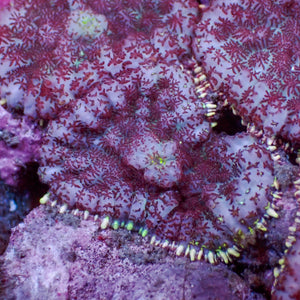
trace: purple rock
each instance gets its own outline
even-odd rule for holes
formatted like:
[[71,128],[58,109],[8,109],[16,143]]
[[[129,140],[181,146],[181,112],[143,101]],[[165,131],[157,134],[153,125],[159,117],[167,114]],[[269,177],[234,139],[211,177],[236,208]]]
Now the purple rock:
[[6,184],[14,186],[18,184],[18,173],[21,168],[26,168],[26,164],[30,162],[37,162],[38,158],[38,150],[41,137],[40,131],[26,117],[14,116],[13,113],[8,112],[4,107],[0,105],[0,178],[5,181]]
[[231,271],[224,265],[213,266],[205,262],[191,262],[186,257],[179,258],[168,254],[166,250],[151,245],[137,234],[122,230],[117,231],[109,230],[99,231],[97,223],[91,220],[81,220],[71,214],[58,214],[55,209],[42,206],[35,209],[27,216],[23,223],[14,228],[9,245],[3,257],[3,268],[2,281],[9,287],[7,291],[10,295],[11,299],[156,299],[263,299],[251,293],[249,286],[238,275]]

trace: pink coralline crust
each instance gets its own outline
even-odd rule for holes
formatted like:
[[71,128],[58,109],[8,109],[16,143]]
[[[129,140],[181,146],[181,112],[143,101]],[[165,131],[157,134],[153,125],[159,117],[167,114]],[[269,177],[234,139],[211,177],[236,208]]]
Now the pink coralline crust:
[[268,136],[278,135],[296,144],[300,142],[300,119],[299,115],[300,107],[300,51],[299,35],[300,31],[300,6],[299,1],[262,1],[258,0],[252,1],[243,0],[226,2],[215,0],[203,14],[201,21],[197,26],[193,49],[198,60],[202,63],[205,70],[213,87],[225,93],[230,104],[234,106],[238,114],[248,123],[253,124],[264,130]]
[[6,6],[12,1],[8,0],[0,0],[0,9],[1,9]]
[[[1,295],[3,299],[15,298],[20,299],[49,299],[53,300],[74,299],[162,299],[171,300],[184,298],[189,299],[227,299],[236,300],[244,298],[248,299],[259,300],[265,299],[251,292],[249,284],[239,276],[224,265],[219,265],[214,268],[207,262],[191,262],[186,258],[180,258],[169,255],[164,251],[154,247],[137,235],[123,230],[119,231],[107,230],[99,232],[98,228],[92,220],[82,221],[70,214],[61,215],[50,211],[42,207],[38,207],[28,215],[22,224],[13,229],[10,244],[2,259],[0,279],[2,284],[1,288],[6,288],[6,293]],[[20,274],[27,279],[21,280]]]
[[14,186],[18,184],[18,173],[21,168],[26,168],[26,163],[33,162],[37,162],[39,157],[39,150],[41,138],[41,134],[37,127],[25,117],[15,117],[2,106],[0,104],[0,177],[6,184]]

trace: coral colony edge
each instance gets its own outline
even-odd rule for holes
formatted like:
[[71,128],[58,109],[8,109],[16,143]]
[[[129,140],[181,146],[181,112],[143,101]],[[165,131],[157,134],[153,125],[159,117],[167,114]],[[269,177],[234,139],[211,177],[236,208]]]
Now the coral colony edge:
[[0,11],[0,92],[1,96],[0,117],[1,130],[19,137],[17,145],[10,145],[1,137],[9,165],[0,169],[1,179],[12,186],[20,170],[13,157],[19,157],[20,162],[39,162],[39,178],[50,190],[40,199],[40,203],[52,207],[62,214],[69,212],[85,220],[92,220],[103,230],[124,228],[149,239],[151,244],[172,250],[178,256],[188,256],[191,261],[204,260],[212,264],[233,262],[266,234],[270,223],[280,222],[288,198],[295,207],[286,235],[285,249],[274,271],[273,294],[295,293],[290,298],[300,292],[294,285],[287,293],[290,281],[300,281],[300,273],[292,263],[299,258],[300,196],[299,148],[300,140],[300,3],[295,0],[262,1],[258,0],[212,1],[174,0],[70,1],[17,0]]

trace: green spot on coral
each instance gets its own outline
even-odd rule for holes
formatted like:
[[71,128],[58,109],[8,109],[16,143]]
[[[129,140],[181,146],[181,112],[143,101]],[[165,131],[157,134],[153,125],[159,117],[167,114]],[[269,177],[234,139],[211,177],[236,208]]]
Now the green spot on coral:
[[148,233],[148,230],[147,229],[143,229],[141,233],[142,237],[146,237]]
[[219,222],[221,223],[225,222],[224,221],[223,217],[218,217]]
[[115,220],[112,225],[112,228],[116,230],[119,228],[119,221]]
[[73,64],[75,67],[77,69],[81,63],[81,61],[77,59],[73,62]]
[[130,231],[133,229],[134,225],[132,221],[131,221],[126,225],[126,229]]

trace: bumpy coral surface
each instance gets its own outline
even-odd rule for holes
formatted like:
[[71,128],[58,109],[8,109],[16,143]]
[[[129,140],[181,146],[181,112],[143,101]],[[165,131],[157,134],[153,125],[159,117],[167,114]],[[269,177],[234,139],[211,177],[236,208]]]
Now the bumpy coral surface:
[[250,1],[246,0],[234,1],[221,1],[215,0],[203,14],[201,21],[197,26],[196,35],[193,48],[197,59],[202,61],[205,70],[213,87],[221,90],[227,96],[227,100],[234,108],[244,121],[261,129],[269,136],[278,136],[288,140],[294,144],[299,144],[300,138],[300,86],[299,82],[300,70],[300,44],[299,40],[300,28],[300,10],[299,1]]

